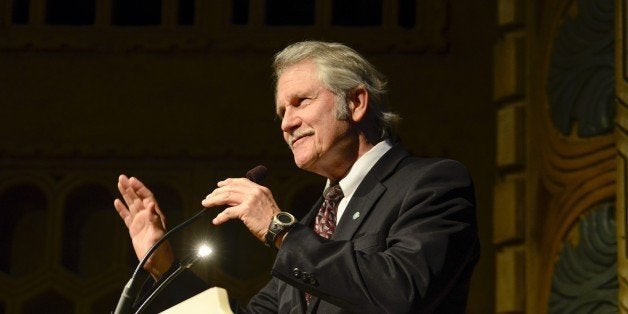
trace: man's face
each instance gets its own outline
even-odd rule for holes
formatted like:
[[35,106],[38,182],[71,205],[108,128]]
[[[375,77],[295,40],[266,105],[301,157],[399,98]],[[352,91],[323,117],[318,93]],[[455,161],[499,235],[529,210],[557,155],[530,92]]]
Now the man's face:
[[353,143],[349,134],[350,122],[336,119],[336,96],[324,86],[317,76],[317,66],[312,61],[306,60],[285,69],[278,79],[277,83],[276,106],[277,114],[282,119],[281,127],[285,140],[292,150],[295,162],[298,167],[327,177],[340,171],[350,159],[350,148]]

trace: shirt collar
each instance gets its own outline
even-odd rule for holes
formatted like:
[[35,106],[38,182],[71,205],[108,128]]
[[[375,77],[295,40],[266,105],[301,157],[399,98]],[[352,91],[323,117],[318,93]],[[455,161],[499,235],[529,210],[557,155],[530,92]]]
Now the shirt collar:
[[[388,140],[383,140],[377,144],[359,158],[352,166],[348,173],[338,182],[343,192],[344,198],[350,198],[357,189],[359,185],[370,170],[379,159],[392,147],[392,143]],[[325,187],[330,186],[330,181],[328,179]]]

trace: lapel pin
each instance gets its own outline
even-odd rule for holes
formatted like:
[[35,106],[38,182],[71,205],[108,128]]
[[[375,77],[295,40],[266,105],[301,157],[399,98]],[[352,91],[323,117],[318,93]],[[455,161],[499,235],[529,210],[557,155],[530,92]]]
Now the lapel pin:
[[358,219],[360,216],[360,212],[355,212],[352,217],[354,221],[355,220]]

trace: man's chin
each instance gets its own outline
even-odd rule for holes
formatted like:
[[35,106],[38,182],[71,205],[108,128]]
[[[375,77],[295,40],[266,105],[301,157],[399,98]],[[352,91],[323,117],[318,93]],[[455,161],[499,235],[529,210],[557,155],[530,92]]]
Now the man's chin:
[[297,167],[304,170],[309,171],[310,171],[312,162],[311,160],[304,160],[300,159],[295,156],[294,159],[294,161]]

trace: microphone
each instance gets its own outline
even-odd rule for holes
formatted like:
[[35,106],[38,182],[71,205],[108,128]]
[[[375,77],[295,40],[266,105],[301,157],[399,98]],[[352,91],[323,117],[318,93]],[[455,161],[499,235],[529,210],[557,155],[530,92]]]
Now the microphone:
[[[130,309],[139,292],[140,288],[135,279],[139,277],[144,265],[161,244],[166,240],[174,233],[200,218],[207,213],[208,208],[203,208],[202,210],[189,219],[176,226],[164,235],[149,249],[136,268],[130,279],[125,286],[118,301],[114,314],[122,314],[131,313]],[[246,172],[245,178],[259,184],[265,177],[268,169],[263,165],[259,165]]]
[[262,165],[258,165],[247,172],[245,176],[248,179],[254,182],[259,184],[260,183],[265,179],[267,173],[267,169],[266,167]]

